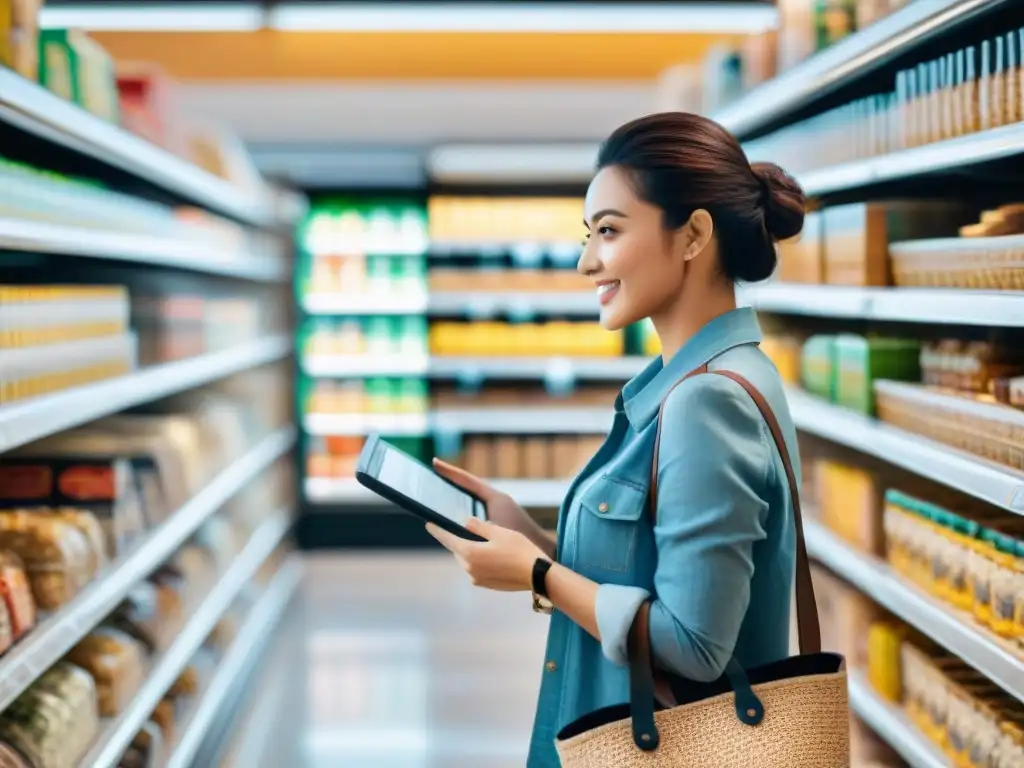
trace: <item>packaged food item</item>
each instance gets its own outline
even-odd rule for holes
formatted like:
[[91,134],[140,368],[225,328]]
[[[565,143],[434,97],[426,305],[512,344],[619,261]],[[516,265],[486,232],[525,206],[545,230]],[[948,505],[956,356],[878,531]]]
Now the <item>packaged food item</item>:
[[829,460],[814,461],[816,505],[818,514],[823,523],[846,541],[866,553],[881,556],[885,551],[882,505],[883,494],[873,474],[864,470]]
[[835,403],[868,415],[873,415],[875,410],[873,382],[878,379],[901,381],[917,381],[920,377],[920,351],[918,343],[914,340],[857,336],[848,333],[835,337],[834,346],[836,368]]
[[890,283],[888,258],[889,244],[893,242],[954,235],[957,226],[971,221],[972,212],[960,203],[911,200],[891,200],[867,203],[858,203],[826,207],[822,213],[822,242],[825,282],[836,285],[885,286]]
[[173,699],[166,697],[159,702],[152,714],[152,719],[157,725],[165,742],[170,742],[173,737],[176,721],[176,707]]
[[118,630],[108,627],[98,627],[80,641],[67,655],[68,660],[89,672],[97,683],[99,714],[104,717],[115,717],[121,714],[137,691],[144,677],[145,651],[138,641]]
[[68,662],[60,662],[46,672],[0,715],[0,738],[13,746],[28,759],[34,768],[65,768],[76,763],[97,734],[99,722],[96,706],[96,689],[90,676],[83,670]]
[[802,342],[800,338],[794,335],[780,335],[772,334],[765,336],[760,346],[761,350],[771,359],[784,383],[796,386],[800,384],[801,372],[801,358]]
[[26,759],[15,747],[8,743],[0,742],[0,768],[33,768]]
[[884,613],[879,606],[856,590],[821,567],[814,566],[812,570],[822,629],[822,648],[842,654],[852,668],[859,669],[867,667],[869,662],[869,628],[884,617]]
[[24,562],[36,605],[44,609],[54,609],[70,601],[88,581],[93,574],[90,568],[93,556],[85,536],[76,526],[51,516],[18,511],[0,513],[0,548],[12,549]]
[[[127,461],[116,458],[67,457],[66,452],[63,458],[30,458],[24,454],[5,457],[4,466],[0,468],[0,508],[45,508],[64,511],[59,514],[65,521],[81,529],[94,552],[95,570],[109,559],[123,552],[146,530],[138,488],[131,464]],[[97,519],[103,532],[102,544],[94,539]]]
[[827,335],[818,335],[810,337],[804,344],[801,362],[801,376],[804,388],[810,393],[827,400],[832,401],[835,397],[836,369],[837,364],[836,355],[836,337]]
[[36,609],[30,585],[21,559],[13,552],[6,550],[0,550],[0,596],[3,600],[4,610],[9,622],[13,641],[21,637],[34,626],[36,619]]
[[35,81],[38,75],[38,16],[41,0],[1,0],[0,5],[0,65],[11,68],[23,77]]
[[907,702],[908,696],[903,684],[904,676],[902,658],[902,648],[907,631],[905,626],[890,620],[873,621],[868,630],[868,660],[867,669],[869,682],[876,691],[886,699],[894,703]]

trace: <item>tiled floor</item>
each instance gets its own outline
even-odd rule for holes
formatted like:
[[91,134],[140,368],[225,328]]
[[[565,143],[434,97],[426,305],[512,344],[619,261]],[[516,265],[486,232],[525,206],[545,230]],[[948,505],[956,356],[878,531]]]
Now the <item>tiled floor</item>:
[[541,671],[546,620],[532,612],[527,594],[501,594],[471,588],[449,555],[411,553],[390,555],[319,555],[309,558],[304,586],[291,608],[280,637],[264,659],[267,670],[261,696],[272,696],[282,702],[272,715],[260,757],[261,766],[307,768],[523,768]]

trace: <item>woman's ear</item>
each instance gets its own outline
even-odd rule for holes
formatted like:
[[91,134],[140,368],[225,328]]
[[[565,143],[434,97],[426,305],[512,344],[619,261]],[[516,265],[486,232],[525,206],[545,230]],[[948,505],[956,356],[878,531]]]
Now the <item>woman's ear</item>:
[[689,261],[695,258],[703,252],[711,240],[714,233],[713,219],[708,211],[704,209],[697,209],[682,227],[683,240],[686,244],[683,256],[685,261]]

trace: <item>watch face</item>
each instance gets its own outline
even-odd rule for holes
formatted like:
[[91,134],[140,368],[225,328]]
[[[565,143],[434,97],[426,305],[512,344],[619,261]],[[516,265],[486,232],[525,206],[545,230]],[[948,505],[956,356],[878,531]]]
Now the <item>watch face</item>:
[[533,594],[533,608],[535,612],[547,614],[551,614],[553,611],[553,605],[549,599],[537,594]]

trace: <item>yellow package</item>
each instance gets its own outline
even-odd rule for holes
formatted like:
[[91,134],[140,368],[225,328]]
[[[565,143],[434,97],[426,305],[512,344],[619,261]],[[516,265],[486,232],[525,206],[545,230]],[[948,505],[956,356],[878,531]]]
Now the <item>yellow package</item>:
[[993,567],[991,572],[990,595],[989,624],[994,632],[1004,638],[1012,639],[1016,636],[1015,607],[1015,592],[1017,577],[1019,573],[1018,542],[1008,536],[1000,535],[994,541]]
[[896,703],[904,700],[903,677],[901,659],[901,650],[907,630],[904,626],[890,622],[875,622],[870,625],[868,640],[868,679],[874,689],[887,700]]

